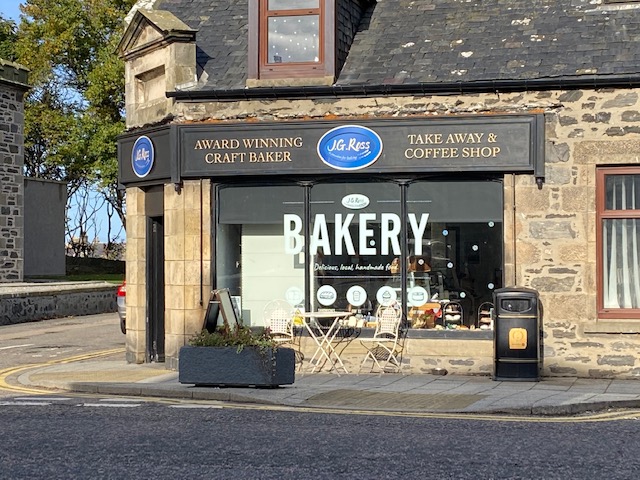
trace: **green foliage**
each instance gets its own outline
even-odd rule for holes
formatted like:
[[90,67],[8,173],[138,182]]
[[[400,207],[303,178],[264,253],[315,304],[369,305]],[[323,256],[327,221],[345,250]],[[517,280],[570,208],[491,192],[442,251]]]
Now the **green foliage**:
[[0,14],[0,59],[15,61],[16,57],[14,45],[17,39],[17,29],[15,24],[12,20],[6,19]]
[[[69,197],[78,188],[89,183],[94,184],[124,223],[124,196],[117,192],[117,136],[124,131],[124,62],[117,56],[116,47],[124,31],[124,18],[136,0],[24,0],[22,8],[23,14],[12,45],[17,61],[30,69],[30,84],[34,87],[26,98],[25,111],[25,175],[69,182]],[[0,17],[0,53],[3,47],[4,32],[9,27]]]
[[230,328],[228,324],[219,327],[215,332],[210,333],[206,330],[192,337],[189,341],[190,346],[215,347],[235,347],[239,353],[246,346],[258,347],[262,350],[269,348],[276,349],[278,344],[272,338],[267,329],[265,329],[259,333],[255,333],[248,327],[241,325],[234,329]]
[[83,275],[67,275],[59,277],[43,276],[30,276],[25,278],[30,281],[39,280],[64,281],[67,282],[105,282],[117,285],[123,284],[124,276],[120,274],[87,274]]

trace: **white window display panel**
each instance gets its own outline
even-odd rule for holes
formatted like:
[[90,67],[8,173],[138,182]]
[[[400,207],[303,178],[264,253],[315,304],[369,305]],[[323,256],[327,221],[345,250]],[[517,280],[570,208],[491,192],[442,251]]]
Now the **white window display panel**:
[[264,326],[262,315],[263,309],[269,301],[287,298],[287,292],[292,286],[304,290],[304,269],[295,267],[294,262],[291,255],[284,252],[284,239],[282,225],[244,225],[242,235],[242,272],[241,277],[243,310],[245,314],[245,322],[253,326]]

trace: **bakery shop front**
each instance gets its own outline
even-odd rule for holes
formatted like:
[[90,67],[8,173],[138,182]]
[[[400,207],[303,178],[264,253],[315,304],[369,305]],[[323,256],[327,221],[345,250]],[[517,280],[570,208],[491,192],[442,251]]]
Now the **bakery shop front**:
[[[448,369],[458,361],[461,372],[490,373],[492,359],[491,304],[494,290],[508,285],[514,223],[512,207],[513,175],[528,175],[541,186],[544,178],[543,141],[544,117],[533,115],[430,117],[372,120],[178,124],[130,132],[119,139],[120,182],[127,187],[129,218],[144,218],[145,281],[163,283],[162,288],[147,288],[139,313],[147,320],[133,323],[131,335],[162,343],[162,354],[174,365],[178,349],[201,325],[210,289],[229,288],[244,324],[263,327],[265,306],[275,299],[282,299],[299,312],[326,310],[349,311],[365,330],[380,305],[394,304],[401,308],[408,328],[403,360],[410,371],[419,372],[448,361]],[[343,357],[355,364],[361,355],[354,343]],[[172,292],[182,285],[183,298],[176,301]],[[181,255],[176,250],[185,253],[181,270],[174,262]],[[152,239],[159,228],[161,241]],[[147,359],[159,353],[146,351]],[[136,261],[128,255],[128,266]],[[183,197],[181,202],[167,199]]]

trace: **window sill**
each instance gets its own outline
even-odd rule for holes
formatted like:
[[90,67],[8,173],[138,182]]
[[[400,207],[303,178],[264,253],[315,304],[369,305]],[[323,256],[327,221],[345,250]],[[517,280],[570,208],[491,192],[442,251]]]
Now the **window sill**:
[[247,79],[246,84],[246,88],[271,87],[294,87],[317,86],[331,86],[334,82],[334,76],[325,76],[326,77],[290,78],[256,79]]
[[407,338],[412,339],[442,339],[465,340],[493,340],[493,331],[489,330],[447,330],[425,329],[408,329]]
[[597,323],[585,326],[584,331],[585,334],[599,333],[626,334],[635,334],[640,333],[640,319],[627,320],[609,319],[599,319]]

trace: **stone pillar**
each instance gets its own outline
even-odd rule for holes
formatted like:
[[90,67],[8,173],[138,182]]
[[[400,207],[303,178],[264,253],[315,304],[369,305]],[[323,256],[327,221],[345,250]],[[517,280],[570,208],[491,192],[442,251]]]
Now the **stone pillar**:
[[145,191],[140,188],[132,187],[126,189],[127,211],[127,243],[125,256],[126,262],[126,277],[127,285],[126,306],[127,310],[126,325],[127,329],[126,340],[126,360],[130,363],[145,363],[146,335],[146,229],[145,204]]
[[204,317],[211,289],[211,182],[204,181],[185,181],[180,192],[176,192],[173,185],[165,185],[165,360],[168,369],[177,369],[179,349],[195,334],[202,330]]
[[24,270],[24,182],[23,177],[24,155],[23,139],[24,125],[24,94],[28,89],[27,82],[27,70],[19,65],[0,60],[0,282],[19,282],[23,280]]

